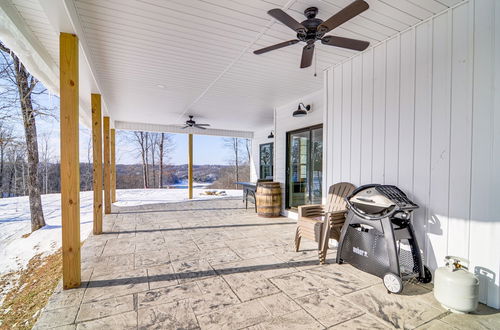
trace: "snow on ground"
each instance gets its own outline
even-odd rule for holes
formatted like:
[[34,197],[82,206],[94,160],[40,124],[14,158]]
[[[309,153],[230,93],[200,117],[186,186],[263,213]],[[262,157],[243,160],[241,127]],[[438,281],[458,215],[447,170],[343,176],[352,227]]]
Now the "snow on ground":
[[[188,194],[187,189],[164,189],[160,190],[156,189],[131,189],[129,190],[117,190],[117,202],[113,205],[120,206],[135,206],[147,204],[168,203],[187,201],[188,199]],[[204,200],[225,197],[242,197],[242,190],[216,190],[219,192],[225,192],[226,195],[222,196],[214,195],[203,195],[202,192],[211,191],[211,189],[193,188],[193,198],[197,200]]]
[[[41,253],[48,254],[54,252],[61,247],[61,221],[60,194],[41,195],[45,218],[47,225],[25,238],[21,236],[30,233],[31,229],[28,196],[0,199],[0,275],[10,271],[16,271],[25,267],[30,259],[37,254]],[[117,190],[117,206],[133,206],[149,204],[181,202],[187,200],[187,189],[131,189],[127,190]],[[80,203],[81,207],[80,218],[81,225],[80,230],[82,242],[92,230],[92,207],[93,195],[92,191],[80,192]],[[227,196],[199,195],[208,189],[195,188],[193,192],[194,199],[207,199],[242,196],[241,190],[225,190]]]

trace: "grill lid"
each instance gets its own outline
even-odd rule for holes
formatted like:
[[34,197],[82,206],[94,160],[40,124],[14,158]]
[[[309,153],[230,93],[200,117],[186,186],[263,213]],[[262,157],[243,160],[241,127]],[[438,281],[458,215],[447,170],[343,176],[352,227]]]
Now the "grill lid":
[[360,210],[368,214],[377,214],[382,212],[392,206],[395,206],[395,203],[388,198],[383,194],[373,187],[369,187],[365,189],[358,192],[357,194],[350,198],[350,202],[356,207]]
[[398,187],[390,185],[385,185],[371,184],[360,187],[354,191],[352,195],[348,198],[351,205],[363,213],[368,215],[371,214],[380,214],[392,210],[408,210],[418,208],[416,204],[409,200],[405,194]]

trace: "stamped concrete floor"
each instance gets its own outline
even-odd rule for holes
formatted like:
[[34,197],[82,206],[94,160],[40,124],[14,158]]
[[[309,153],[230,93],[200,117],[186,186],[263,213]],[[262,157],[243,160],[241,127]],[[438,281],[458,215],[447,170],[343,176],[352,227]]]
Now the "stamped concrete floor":
[[115,213],[105,217],[104,231],[102,235],[88,237],[82,249],[82,287],[64,291],[58,286],[36,324],[35,329],[55,328],[62,329],[264,329],[375,329],[398,328],[445,329],[463,328],[467,329],[500,328],[499,312],[482,306],[478,315],[457,315],[446,312],[434,299],[430,289],[417,284],[407,284],[402,295],[388,295],[379,279],[347,265],[334,264],[335,250],[329,250],[328,265],[319,265],[315,243],[303,240],[301,252],[296,253],[293,248],[295,221],[285,218],[258,218],[251,208],[245,211],[240,200],[212,200],[114,209]]

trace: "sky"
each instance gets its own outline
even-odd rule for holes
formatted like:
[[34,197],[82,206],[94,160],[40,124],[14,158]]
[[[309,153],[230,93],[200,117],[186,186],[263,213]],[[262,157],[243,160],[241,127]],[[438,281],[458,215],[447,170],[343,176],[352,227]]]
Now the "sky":
[[[59,159],[60,151],[60,141],[59,137],[60,133],[60,123],[58,117],[59,112],[58,108],[59,102],[59,98],[48,95],[39,101],[45,107],[54,109],[52,112],[55,116],[37,116],[36,120],[39,149],[40,151],[43,145],[47,141],[50,158],[54,162]],[[229,148],[224,147],[224,137],[195,135],[194,134],[193,145],[194,164],[199,165],[214,164],[215,165],[227,164],[231,157],[231,152]],[[129,141],[125,137],[124,131],[117,131],[116,142],[116,160],[117,164],[140,164],[141,160],[140,155],[137,151],[136,147]],[[179,165],[187,163],[187,134],[171,134],[174,147],[171,153],[167,158],[169,164]],[[80,162],[88,162],[92,160],[92,155],[88,153],[88,148],[91,141],[91,130],[80,124]],[[8,121],[13,129],[14,135],[23,139],[24,135],[21,114],[17,113]]]
[[[200,165],[213,164],[227,164],[231,157],[230,150],[224,147],[224,141],[223,137],[211,136],[193,135],[193,150],[194,164]],[[117,133],[116,152],[116,162],[122,164],[132,164],[141,162],[139,154],[134,145],[126,141],[126,139],[121,132]],[[188,143],[188,134],[171,134],[175,147],[169,158],[169,164],[179,165],[187,163]]]
[[[215,164],[227,164],[231,157],[231,152],[228,148],[224,147],[224,138],[215,136],[194,135],[193,142],[193,148],[194,164],[198,165]],[[59,120],[52,118],[39,118],[37,122],[37,126],[39,138],[39,144],[43,143],[44,136],[48,136],[51,155],[56,159],[59,157]],[[140,155],[137,150],[136,146],[125,137],[126,131],[117,131],[116,140],[116,160],[117,164],[137,164],[141,163]],[[187,144],[188,134],[171,134],[174,147],[171,153],[168,157],[168,164],[178,165],[187,163]],[[87,153],[88,147],[91,137],[91,130],[83,126],[80,126],[80,162],[89,162],[89,156]],[[18,134],[22,134],[22,125],[17,128]]]

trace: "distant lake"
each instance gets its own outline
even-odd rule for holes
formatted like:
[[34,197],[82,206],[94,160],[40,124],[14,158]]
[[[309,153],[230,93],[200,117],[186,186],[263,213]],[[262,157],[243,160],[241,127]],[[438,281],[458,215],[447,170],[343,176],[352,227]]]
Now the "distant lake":
[[[188,188],[188,184],[187,180],[181,182],[180,183],[169,185],[170,188],[177,189],[186,189]],[[193,183],[193,188],[206,188],[212,184],[213,183],[194,182]]]

